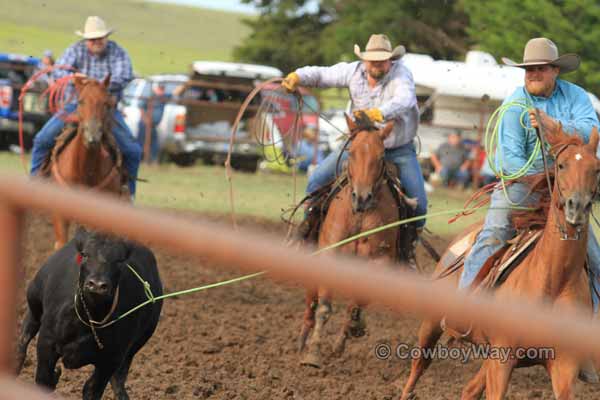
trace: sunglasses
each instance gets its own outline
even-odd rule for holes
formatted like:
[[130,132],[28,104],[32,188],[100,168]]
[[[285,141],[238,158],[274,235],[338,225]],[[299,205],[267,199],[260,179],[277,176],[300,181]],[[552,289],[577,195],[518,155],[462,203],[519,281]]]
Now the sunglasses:
[[526,66],[525,69],[528,72],[544,72],[557,67],[555,67],[551,65],[538,65],[534,66]]

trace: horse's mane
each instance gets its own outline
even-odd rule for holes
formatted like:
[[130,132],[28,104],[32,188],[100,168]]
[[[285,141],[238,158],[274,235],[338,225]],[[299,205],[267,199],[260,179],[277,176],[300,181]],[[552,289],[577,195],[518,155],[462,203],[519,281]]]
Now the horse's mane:
[[557,150],[565,146],[573,145],[577,146],[581,146],[585,144],[584,139],[578,135],[572,134],[574,135],[569,135],[563,134],[563,136],[560,141],[551,146],[551,153],[553,153]]

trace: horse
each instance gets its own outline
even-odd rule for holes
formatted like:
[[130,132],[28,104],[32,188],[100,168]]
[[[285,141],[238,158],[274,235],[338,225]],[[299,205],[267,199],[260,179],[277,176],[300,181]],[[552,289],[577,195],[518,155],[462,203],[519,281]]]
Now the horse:
[[[517,295],[536,301],[547,301],[555,308],[573,310],[582,309],[592,314],[591,295],[585,269],[586,257],[587,230],[592,201],[597,194],[598,180],[600,176],[600,161],[595,157],[599,138],[597,128],[593,128],[588,145],[578,136],[565,134],[561,127],[554,132],[547,132],[546,137],[555,158],[554,171],[554,181],[546,223],[535,246],[516,266],[501,284],[491,293],[497,301],[501,302]],[[485,360],[476,376],[467,384],[462,393],[462,399],[479,399],[485,390],[487,400],[504,399],[513,369],[543,364],[550,376],[554,394],[557,399],[573,399],[575,381],[583,361],[579,356],[555,349],[551,357],[545,356],[533,358],[512,357],[507,361],[490,358]],[[519,348],[523,348],[518,339],[493,332],[487,332],[473,325],[468,340],[476,344],[489,345],[493,348],[507,348],[514,356]],[[423,349],[421,355],[434,348],[443,333],[441,318],[423,320],[418,333],[418,346]],[[421,356],[412,360],[410,375],[403,389],[401,400],[415,399],[414,390],[419,379],[431,363],[431,358]],[[460,273],[445,275],[442,279],[458,284]],[[433,277],[441,277],[444,270],[444,262],[439,262]],[[474,241],[474,230],[458,236],[454,243],[471,235],[469,240]],[[441,260],[457,256],[449,254],[451,244]]]
[[[358,125],[346,115],[346,119],[350,133],[347,172],[348,183],[334,196],[328,208],[318,236],[318,247],[322,249],[349,237],[398,220],[399,212],[394,194],[387,183],[389,179],[384,158],[384,141],[393,129],[393,122],[388,123],[381,131],[368,121],[357,119]],[[328,288],[314,287],[308,289],[305,297],[306,305],[299,341],[300,354],[306,350],[300,364],[320,368],[322,363],[321,358],[321,346],[323,330],[331,314],[331,296]],[[397,242],[399,230],[404,228],[395,227],[376,233],[340,247],[339,252],[346,255],[354,255],[366,258],[374,263],[396,261],[398,254]],[[334,348],[334,355],[342,355],[348,336],[359,337],[364,336],[366,327],[361,308],[367,305],[364,302],[353,300],[348,309],[348,318],[336,340]],[[414,210],[416,203],[411,198],[406,201]],[[312,330],[311,337],[307,339]]]
[[[112,113],[115,106],[114,101],[108,90],[110,74],[102,82],[85,77],[75,76],[73,82],[77,94],[78,102],[76,112],[78,124],[74,137],[65,132],[60,136],[52,152],[50,160],[46,168],[55,182],[63,186],[82,185],[118,195],[122,194],[123,177],[121,167],[122,157],[114,141],[111,130]],[[54,215],[53,220],[56,241],[54,246],[55,250],[62,247],[67,243],[69,223],[60,216]],[[65,131],[75,130],[67,124]]]

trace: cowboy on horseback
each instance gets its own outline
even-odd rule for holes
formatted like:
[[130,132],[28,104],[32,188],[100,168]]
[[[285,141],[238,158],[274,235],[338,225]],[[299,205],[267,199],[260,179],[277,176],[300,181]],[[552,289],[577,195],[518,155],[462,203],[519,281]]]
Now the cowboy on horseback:
[[[364,111],[371,121],[381,128],[389,121],[395,122],[392,132],[384,142],[385,150],[385,159],[392,162],[396,165],[403,188],[407,196],[417,199],[416,214],[421,216],[427,213],[427,200],[422,173],[417,158],[413,140],[416,135],[419,119],[419,113],[412,74],[400,59],[406,53],[403,46],[392,47],[387,35],[375,34],[369,38],[365,51],[361,52],[359,46],[355,45],[354,52],[361,61],[348,63],[342,62],[329,67],[306,66],[287,75],[281,85],[290,92],[295,91],[298,85],[323,88],[336,87],[348,87],[353,109],[355,114],[359,111]],[[336,166],[341,151],[330,153],[310,176],[306,190],[307,194],[313,193],[334,179],[336,175]],[[421,219],[416,224],[420,231],[425,226],[425,220]],[[347,160],[348,155],[345,151],[341,156],[341,160]],[[309,207],[309,215],[317,211]]]
[[[572,72],[578,68],[581,59],[575,54],[559,55],[556,45],[547,38],[533,38],[526,44],[522,63],[516,63],[506,58],[502,58],[505,64],[525,69],[525,83],[506,99],[503,104],[524,99],[530,99],[532,103],[528,113],[528,122],[521,119],[522,110],[515,106],[510,107],[500,123],[498,145],[496,151],[496,167],[500,169],[499,159],[502,163],[499,173],[512,174],[521,169],[532,156],[537,138],[532,128],[542,128],[554,133],[562,124],[562,129],[569,134],[577,133],[587,142],[594,126],[598,126],[599,122],[586,91],[576,85],[558,78],[558,74]],[[529,189],[524,183],[514,183],[506,186],[506,196],[501,188],[496,188],[491,196],[490,207],[485,219],[484,225],[464,263],[464,267],[459,283],[459,288],[465,290],[475,281],[485,262],[505,245],[516,233],[511,222],[511,205],[528,206],[533,199],[528,195]],[[590,285],[593,302],[594,312],[597,312],[599,301],[597,294],[600,287],[598,280],[600,276],[600,248],[590,225],[587,244],[590,273]],[[533,161],[527,175],[543,172],[544,165],[541,152]],[[587,381],[599,381],[591,365],[582,370],[581,378]]]
[[[57,61],[57,65],[71,67],[77,70],[76,76],[93,78],[100,81],[110,75],[110,84],[108,88],[116,105],[120,98],[125,87],[133,78],[132,66],[130,58],[126,51],[107,37],[114,31],[108,28],[103,20],[96,16],[91,16],[86,19],[84,30],[75,32],[84,39],[66,49],[61,58]],[[124,165],[127,171],[129,179],[129,190],[133,199],[136,190],[135,182],[141,158],[141,149],[139,145],[134,139],[120,112],[115,107],[113,113],[113,125],[112,132],[124,158]],[[77,106],[77,102],[73,101],[65,106],[64,113],[59,113],[53,116],[35,136],[31,164],[31,175],[36,175],[55,143],[55,139],[61,132],[65,125],[65,115],[73,112]],[[64,69],[54,69],[53,74],[54,79],[58,79],[67,75],[71,72]]]

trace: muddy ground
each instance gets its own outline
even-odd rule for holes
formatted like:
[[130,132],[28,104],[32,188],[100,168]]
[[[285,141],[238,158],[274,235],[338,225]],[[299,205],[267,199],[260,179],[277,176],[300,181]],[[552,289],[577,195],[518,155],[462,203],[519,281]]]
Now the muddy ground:
[[[404,383],[410,370],[410,361],[394,358],[383,361],[374,356],[377,343],[387,342],[394,346],[405,343],[411,347],[416,341],[418,320],[408,315],[398,315],[385,310],[369,309],[367,313],[368,333],[364,338],[351,340],[342,358],[328,358],[323,369],[300,367],[295,345],[303,311],[303,292],[300,288],[275,284],[264,278],[256,279],[165,301],[157,332],[135,358],[127,385],[131,399],[361,399],[397,399],[400,391],[392,384],[398,377]],[[226,268],[220,268],[207,261],[156,251],[160,271],[166,293],[228,279],[242,274]],[[479,361],[465,363],[449,360],[436,360],[421,381],[417,391],[420,399],[458,399],[464,384],[478,371]],[[52,251],[53,231],[48,219],[38,216],[30,216],[27,223],[24,264],[27,282]],[[516,371],[512,378],[508,399],[552,399],[551,384],[544,370],[540,366]],[[67,398],[80,398],[83,382],[91,372],[91,366],[77,371],[64,370],[56,392]],[[334,304],[334,314],[327,327],[330,345],[343,322],[344,304],[337,300]],[[243,219],[241,225],[283,235],[285,231],[284,225],[253,219]],[[35,363],[35,342],[31,343],[25,368],[20,379],[32,383]],[[600,388],[578,383],[578,399],[600,399]],[[445,241],[439,238],[434,242],[439,250],[443,248]],[[114,399],[109,386],[103,398]],[[22,300],[19,317],[23,315],[25,304]],[[419,260],[426,260],[421,252]],[[325,347],[326,355],[331,348]]]

